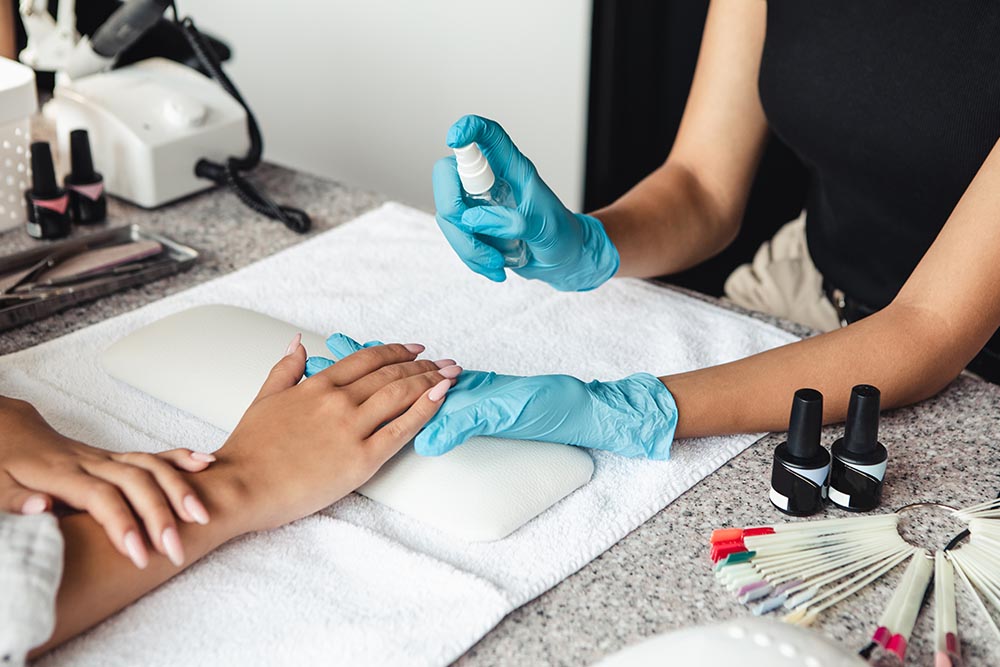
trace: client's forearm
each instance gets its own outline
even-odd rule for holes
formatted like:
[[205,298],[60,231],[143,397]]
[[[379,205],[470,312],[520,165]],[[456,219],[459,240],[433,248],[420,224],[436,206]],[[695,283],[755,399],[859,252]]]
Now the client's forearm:
[[911,309],[891,307],[843,329],[788,345],[727,364],[661,378],[676,400],[679,414],[677,438],[747,432],[783,431],[787,428],[792,396],[796,388],[813,387],[824,394],[824,422],[840,422],[845,418],[851,387],[865,382],[881,388],[884,407],[889,408],[910,404],[931,396],[955,378],[974,353],[974,345],[949,344],[949,334],[943,326]]
[[[82,513],[63,518],[60,523],[65,542],[64,572],[57,598],[55,631],[49,641],[33,653],[37,655],[71,638],[138,599],[182,570],[151,548],[149,565],[141,571],[114,548],[103,529],[89,514]],[[207,525],[178,522],[178,528],[185,553],[184,568],[232,538],[249,530],[247,492],[227,465],[221,462],[204,472],[189,475],[188,479],[205,502],[211,518]]]
[[721,207],[692,171],[677,163],[669,161],[651,174],[612,204],[593,213],[603,224],[621,258],[621,267],[617,276],[652,277],[675,273],[691,267],[717,254],[731,242],[738,230],[743,207]]

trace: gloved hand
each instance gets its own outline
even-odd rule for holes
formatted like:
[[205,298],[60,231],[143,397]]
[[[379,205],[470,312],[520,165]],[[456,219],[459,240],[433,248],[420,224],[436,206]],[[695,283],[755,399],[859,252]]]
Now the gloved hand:
[[[416,450],[420,455],[433,456],[445,453],[474,436],[479,435],[561,443],[606,450],[625,456],[664,460],[668,458],[677,422],[677,408],[673,397],[659,379],[647,373],[638,373],[617,381],[585,383],[571,376],[553,375],[523,377],[465,370],[448,394],[443,405],[414,441]],[[343,334],[332,334],[326,345],[338,360],[364,347]],[[307,361],[306,376],[319,372],[335,362],[321,357],[312,357]],[[372,341],[365,346],[380,344]]]
[[532,163],[519,151],[499,123],[469,114],[459,120],[448,131],[447,144],[454,149],[476,141],[496,175],[509,182],[518,205],[516,209],[494,206],[469,208],[465,206],[454,156],[441,159],[434,165],[433,184],[438,223],[447,239],[462,260],[474,271],[496,282],[506,279],[502,256],[495,248],[475,238],[474,234],[504,239],[522,239],[529,249],[529,261],[524,267],[513,270],[524,278],[543,280],[559,291],[584,291],[594,289],[616,274],[620,262],[619,255],[600,221],[593,217],[569,211],[541,179]]

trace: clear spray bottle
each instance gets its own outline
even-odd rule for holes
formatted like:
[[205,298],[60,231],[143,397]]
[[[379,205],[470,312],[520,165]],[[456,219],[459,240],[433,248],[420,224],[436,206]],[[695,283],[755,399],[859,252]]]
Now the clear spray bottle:
[[[501,206],[514,209],[517,204],[509,184],[501,178],[496,177],[477,144],[472,143],[465,146],[453,149],[456,157],[458,172],[464,190],[463,199],[467,207],[490,206]],[[504,239],[476,234],[477,238],[498,250],[504,256],[504,267],[520,268],[526,265],[528,260],[528,248],[522,240],[514,239]]]

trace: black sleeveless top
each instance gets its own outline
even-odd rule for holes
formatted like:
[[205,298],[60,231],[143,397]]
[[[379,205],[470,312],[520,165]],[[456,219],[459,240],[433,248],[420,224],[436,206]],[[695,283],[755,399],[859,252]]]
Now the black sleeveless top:
[[771,129],[798,154],[810,172],[811,186],[807,206],[807,236],[810,253],[825,279],[857,301],[879,309],[891,301],[931,244],[1000,135],[1000,0],[767,0],[767,27],[759,80],[760,95]]

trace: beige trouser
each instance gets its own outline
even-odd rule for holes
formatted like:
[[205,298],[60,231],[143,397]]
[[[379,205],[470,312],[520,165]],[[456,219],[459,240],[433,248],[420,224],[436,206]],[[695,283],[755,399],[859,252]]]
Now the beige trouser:
[[739,266],[729,277],[724,286],[725,295],[733,302],[742,307],[763,312],[806,325],[821,331],[830,331],[841,327],[837,312],[824,293],[822,276],[809,256],[805,232],[805,212],[800,217],[784,225],[769,242],[763,243],[754,256],[752,263]]

